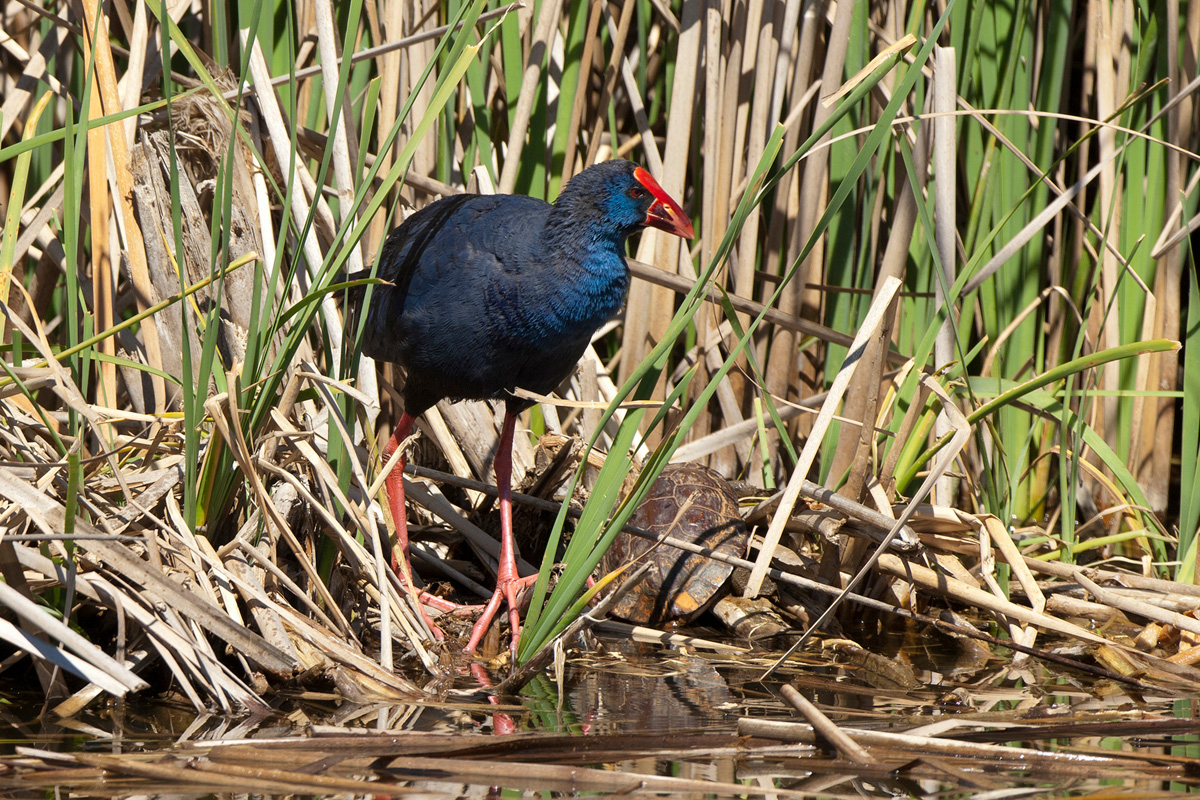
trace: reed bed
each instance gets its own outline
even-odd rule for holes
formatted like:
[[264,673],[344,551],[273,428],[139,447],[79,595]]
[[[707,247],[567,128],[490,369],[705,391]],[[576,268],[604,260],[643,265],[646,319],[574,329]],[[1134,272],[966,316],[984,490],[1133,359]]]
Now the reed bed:
[[[0,368],[0,632],[13,649],[2,669],[35,678],[64,718],[100,697],[171,688],[198,708],[261,709],[282,685],[331,684],[349,697],[404,697],[447,686],[454,648],[435,644],[389,567],[379,451],[399,413],[394,370],[360,356],[358,330],[344,316],[345,275],[371,264],[384,235],[412,209],[455,191],[512,192],[552,199],[573,173],[615,155],[643,162],[697,222],[693,244],[647,230],[630,253],[634,282],[624,316],[601,332],[571,383],[532,409],[517,448],[514,480],[561,511],[526,520],[544,533],[523,555],[540,573],[517,661],[533,663],[583,609],[584,580],[669,460],[701,461],[754,487],[745,511],[759,538],[746,563],[752,596],[768,575],[806,587],[820,612],[840,592],[902,612],[925,603],[977,609],[1013,647],[1014,675],[1031,679],[1039,632],[1083,642],[1088,664],[1129,681],[1194,686],[1200,474],[1200,355],[1200,307],[1195,264],[1199,3],[822,3],[815,0],[387,3],[165,4],[4,3],[0,141]],[[414,462],[455,478],[411,480],[412,523],[432,533],[422,571],[449,568],[454,593],[490,583],[489,478],[499,418],[487,403],[443,404],[423,418]],[[813,557],[818,567],[779,567],[786,549]]]

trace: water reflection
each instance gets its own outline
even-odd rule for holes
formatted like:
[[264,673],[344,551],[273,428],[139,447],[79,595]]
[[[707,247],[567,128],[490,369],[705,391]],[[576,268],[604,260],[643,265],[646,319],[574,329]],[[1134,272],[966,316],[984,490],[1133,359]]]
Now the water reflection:
[[723,677],[708,659],[687,653],[663,653],[660,646],[624,641],[605,642],[608,651],[605,665],[599,669],[574,667],[568,671],[568,700],[586,725],[600,733],[634,729],[648,731],[705,730],[732,730],[735,724],[736,699]]

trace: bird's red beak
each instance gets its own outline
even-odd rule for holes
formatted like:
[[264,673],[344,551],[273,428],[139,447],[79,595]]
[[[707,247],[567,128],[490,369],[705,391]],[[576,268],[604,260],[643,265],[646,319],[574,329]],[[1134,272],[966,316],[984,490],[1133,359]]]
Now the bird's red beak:
[[695,237],[692,223],[677,202],[671,198],[645,168],[637,167],[634,172],[634,176],[656,199],[649,209],[644,224],[690,240]]

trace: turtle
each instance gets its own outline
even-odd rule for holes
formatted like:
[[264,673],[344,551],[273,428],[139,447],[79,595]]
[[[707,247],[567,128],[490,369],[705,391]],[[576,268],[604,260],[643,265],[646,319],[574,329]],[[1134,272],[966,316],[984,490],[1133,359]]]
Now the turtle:
[[[720,597],[734,566],[621,531],[600,562],[605,574],[641,557],[650,559],[651,567],[642,579],[622,596],[611,610],[613,615],[637,624],[658,625],[672,620],[682,623],[692,620]],[[671,464],[664,469],[630,519],[630,524],[659,536],[668,535],[732,556],[744,556],[748,544],[748,531],[739,513],[737,496],[719,473],[698,464]]]

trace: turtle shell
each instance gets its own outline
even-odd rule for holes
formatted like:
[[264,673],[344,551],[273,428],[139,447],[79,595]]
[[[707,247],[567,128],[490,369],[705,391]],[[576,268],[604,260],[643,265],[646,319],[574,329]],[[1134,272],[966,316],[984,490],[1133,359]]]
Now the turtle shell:
[[[657,625],[670,620],[686,621],[696,616],[716,599],[734,568],[730,565],[621,531],[600,563],[605,574],[629,562],[643,557],[650,560],[650,568],[640,582],[629,590],[613,607],[611,614],[635,623]],[[665,534],[732,556],[741,556],[746,552],[748,533],[738,510],[737,498],[725,480],[713,470],[694,464],[667,465],[629,521],[631,524],[660,536]]]

